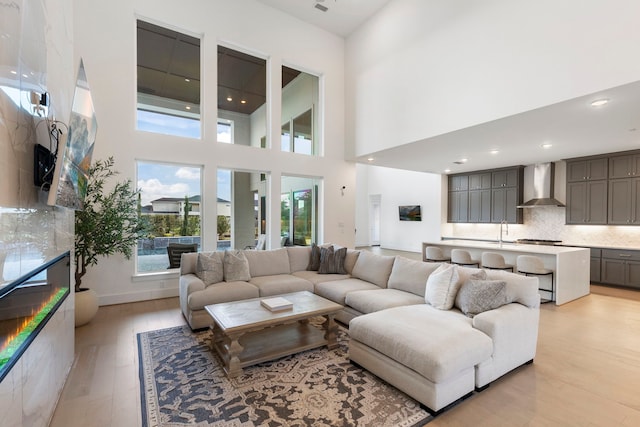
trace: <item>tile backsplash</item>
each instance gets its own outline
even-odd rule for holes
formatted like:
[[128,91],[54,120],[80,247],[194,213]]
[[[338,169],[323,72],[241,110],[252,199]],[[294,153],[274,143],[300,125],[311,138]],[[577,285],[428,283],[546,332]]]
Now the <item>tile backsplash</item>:
[[[508,229],[508,235],[503,235],[504,240],[508,241],[525,238],[551,240],[561,240],[563,244],[576,245],[640,249],[640,226],[574,225],[565,225],[565,207],[538,207],[536,208],[524,209],[524,224],[509,224]],[[443,237],[450,237],[494,240],[498,239],[500,227],[498,224],[446,224],[443,228]]]

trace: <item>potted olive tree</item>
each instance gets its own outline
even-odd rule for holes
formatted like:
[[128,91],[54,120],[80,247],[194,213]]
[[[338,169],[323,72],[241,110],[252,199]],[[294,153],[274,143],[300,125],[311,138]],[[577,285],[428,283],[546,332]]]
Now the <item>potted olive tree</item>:
[[139,238],[147,237],[149,229],[148,221],[140,213],[140,190],[134,187],[131,180],[119,182],[109,191],[104,190],[107,180],[119,173],[113,170],[114,162],[113,156],[105,160],[98,160],[93,163],[89,170],[83,209],[75,212],[75,292],[76,302],[75,313],[76,327],[89,322],[97,312],[98,306],[96,292],[87,288],[81,287],[83,277],[87,271],[87,267],[97,264],[100,257],[104,257],[121,253],[126,259],[130,259]]

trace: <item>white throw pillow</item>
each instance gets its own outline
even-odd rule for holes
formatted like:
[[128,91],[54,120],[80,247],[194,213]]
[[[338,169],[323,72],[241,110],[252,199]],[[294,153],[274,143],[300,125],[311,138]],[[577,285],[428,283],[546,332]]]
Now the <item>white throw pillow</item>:
[[459,279],[458,266],[454,264],[443,264],[430,274],[427,280],[425,294],[425,302],[438,309],[444,310],[448,310],[452,308],[454,303],[457,292],[460,286]]
[[224,276],[225,281],[229,282],[234,281],[247,281],[251,279],[248,260],[242,251],[236,250],[228,250],[225,251],[223,264]]
[[222,282],[224,278],[223,273],[223,264],[222,257],[217,252],[201,253],[198,253],[196,268],[196,275],[203,281],[206,286],[217,283]]

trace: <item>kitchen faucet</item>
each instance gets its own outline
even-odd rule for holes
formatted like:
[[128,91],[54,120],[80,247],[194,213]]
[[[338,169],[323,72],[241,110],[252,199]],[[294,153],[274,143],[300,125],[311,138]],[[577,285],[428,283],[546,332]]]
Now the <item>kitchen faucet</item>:
[[505,235],[508,235],[508,223],[506,220],[502,220],[500,223],[499,238],[499,243],[502,244],[503,242],[503,225],[505,225]]

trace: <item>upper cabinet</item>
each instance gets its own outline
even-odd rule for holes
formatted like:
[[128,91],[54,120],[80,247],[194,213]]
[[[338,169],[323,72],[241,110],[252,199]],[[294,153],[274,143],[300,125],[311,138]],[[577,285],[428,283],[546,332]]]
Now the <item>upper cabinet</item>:
[[522,210],[516,207],[522,203],[523,195],[522,183],[523,179],[523,166],[518,167],[474,172],[449,176],[448,209],[448,222],[491,223],[498,223],[505,221],[512,223],[522,223]]
[[567,160],[567,199],[566,224],[581,224],[640,225],[640,150],[621,153],[616,153],[590,158],[571,159]]
[[567,161],[567,182],[587,181],[594,180],[603,180],[608,178],[607,170],[608,170],[608,158],[599,158],[597,159]]
[[640,176],[640,153],[635,155],[626,155],[611,157],[609,159],[609,178],[611,179],[626,178]]

